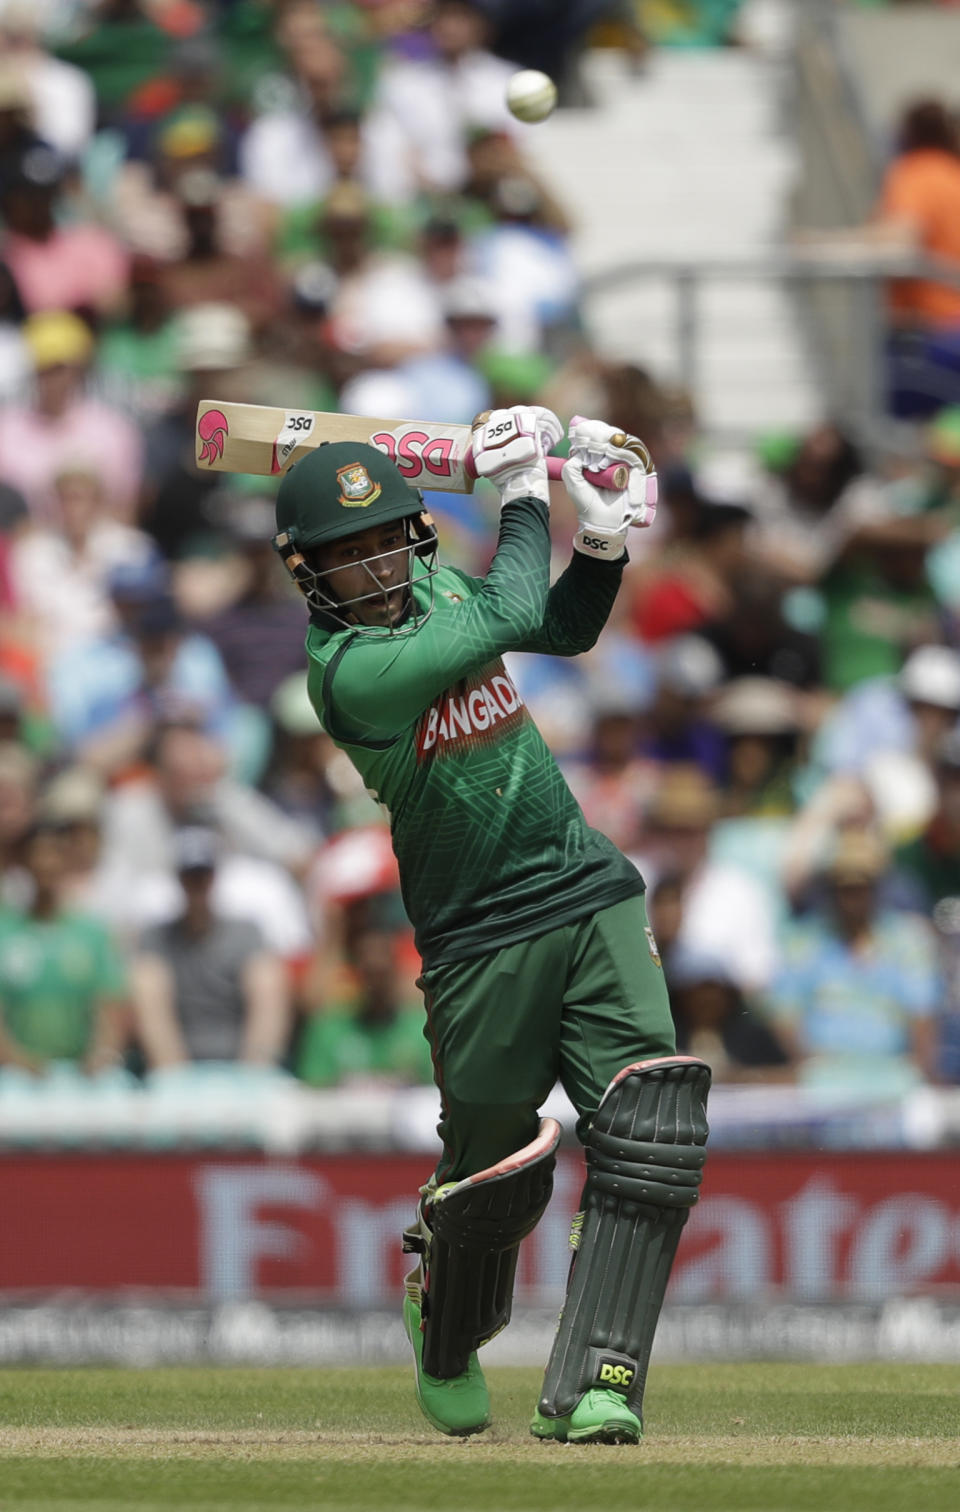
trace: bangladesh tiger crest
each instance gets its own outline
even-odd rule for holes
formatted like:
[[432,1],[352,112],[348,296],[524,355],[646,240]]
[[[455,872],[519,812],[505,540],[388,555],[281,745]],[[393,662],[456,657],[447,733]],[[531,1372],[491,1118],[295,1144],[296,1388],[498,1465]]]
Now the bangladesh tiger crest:
[[373,481],[366,467],[361,463],[354,463],[338,469],[336,474],[340,490],[339,503],[346,507],[367,507],[381,494],[381,484]]

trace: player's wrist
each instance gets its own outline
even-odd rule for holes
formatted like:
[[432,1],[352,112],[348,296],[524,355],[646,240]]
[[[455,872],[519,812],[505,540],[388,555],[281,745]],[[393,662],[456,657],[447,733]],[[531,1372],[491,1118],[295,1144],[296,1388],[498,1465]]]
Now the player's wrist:
[[603,562],[617,562],[624,556],[626,547],[626,529],[615,531],[596,527],[588,523],[581,523],[573,539],[573,547],[576,552],[591,559]]
[[520,469],[494,480],[500,494],[501,508],[520,499],[536,498],[549,509],[550,500],[549,483],[545,462],[540,462],[529,467]]

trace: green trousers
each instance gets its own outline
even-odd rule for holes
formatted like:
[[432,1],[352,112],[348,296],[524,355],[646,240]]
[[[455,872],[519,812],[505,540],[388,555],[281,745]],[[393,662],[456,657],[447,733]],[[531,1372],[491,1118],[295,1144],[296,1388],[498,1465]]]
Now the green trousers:
[[579,1114],[577,1132],[582,1137],[610,1081],[626,1064],[675,1053],[675,1036],[664,979],[641,895],[564,927],[485,955],[428,969],[421,978],[442,1111],[438,1131],[445,1147],[437,1172],[438,1182],[457,1180],[488,1167],[535,1138],[539,1109],[558,1079]]

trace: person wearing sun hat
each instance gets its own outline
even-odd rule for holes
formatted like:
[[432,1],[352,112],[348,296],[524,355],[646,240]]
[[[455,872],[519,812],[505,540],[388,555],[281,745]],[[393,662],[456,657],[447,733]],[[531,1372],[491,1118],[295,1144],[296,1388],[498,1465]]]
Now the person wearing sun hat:
[[885,906],[880,886],[889,869],[890,859],[879,836],[868,826],[849,826],[835,833],[821,862],[822,906],[784,928],[780,964],[766,999],[773,1024],[796,1065],[801,1084],[899,1096],[936,1074],[935,1016],[942,994],[935,939],[928,919]]
[[746,993],[762,989],[770,979],[777,961],[775,940],[777,899],[773,890],[754,877],[746,867],[711,853],[711,831],[721,815],[722,789],[698,766],[691,763],[674,763],[663,766],[660,780],[647,808],[645,828],[634,857],[649,885],[654,888],[661,877],[676,877],[683,885],[683,918],[679,938],[685,946],[713,953],[727,962],[731,975]]
[[138,497],[142,464],[142,442],[138,428],[124,413],[86,392],[85,379],[96,345],[90,326],[71,310],[50,310],[31,315],[21,328],[35,377],[32,401],[0,409],[0,476],[25,496],[33,519],[56,525],[58,516],[54,481],[66,466],[93,465],[103,474],[108,511],[116,517],[130,520]]
[[68,651],[79,641],[93,640],[115,631],[118,621],[107,584],[117,568],[142,565],[156,558],[156,547],[145,533],[110,516],[107,504],[107,471],[91,457],[65,464],[51,481],[56,508],[56,529],[35,528],[18,534],[10,544],[9,569],[18,608],[30,623],[35,646],[47,662]]
[[198,533],[206,534],[211,527],[206,512],[208,497],[221,487],[218,473],[199,472],[193,460],[197,403],[212,392],[223,398],[248,398],[249,365],[254,354],[250,323],[240,309],[223,301],[202,302],[178,313],[174,321],[174,349],[176,365],[183,379],[178,403],[146,427],[146,473],[149,481],[144,500],[144,523],[166,556],[173,558],[183,555],[187,545]]
[[863,775],[881,753],[908,753],[928,767],[941,738],[960,721],[960,652],[954,647],[932,642],[916,645],[893,676],[872,678],[857,685],[837,704],[816,732],[811,753],[814,769],[825,774]]

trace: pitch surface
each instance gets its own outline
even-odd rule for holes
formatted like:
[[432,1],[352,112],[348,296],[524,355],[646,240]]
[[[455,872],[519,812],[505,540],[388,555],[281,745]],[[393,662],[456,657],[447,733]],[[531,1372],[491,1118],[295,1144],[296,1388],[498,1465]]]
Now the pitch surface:
[[480,1438],[454,1442],[431,1432],[415,1408],[409,1374],[399,1369],[331,1370],[0,1370],[0,1510],[31,1512],[253,1512],[257,1508],[302,1512],[433,1512],[581,1512],[585,1509],[670,1508],[670,1512],[893,1512],[956,1508],[960,1481],[960,1366],[655,1365],[647,1394],[647,1439],[641,1447],[569,1447],[535,1442],[525,1431],[540,1379],[534,1370],[490,1370],[496,1426]]

